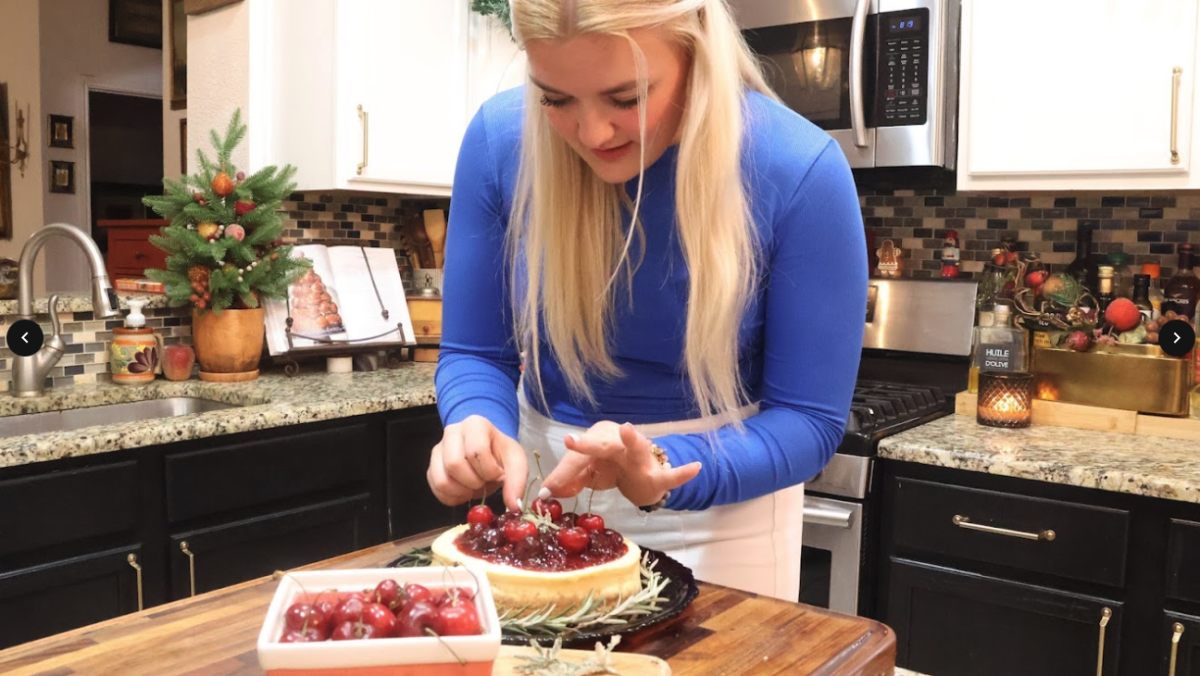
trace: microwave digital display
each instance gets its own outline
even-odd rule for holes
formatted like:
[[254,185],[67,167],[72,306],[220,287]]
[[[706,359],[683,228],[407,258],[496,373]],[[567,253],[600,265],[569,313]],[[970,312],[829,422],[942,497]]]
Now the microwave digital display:
[[919,31],[921,28],[921,23],[919,15],[912,15],[900,17],[891,17],[888,21],[888,33],[898,33],[914,31]]

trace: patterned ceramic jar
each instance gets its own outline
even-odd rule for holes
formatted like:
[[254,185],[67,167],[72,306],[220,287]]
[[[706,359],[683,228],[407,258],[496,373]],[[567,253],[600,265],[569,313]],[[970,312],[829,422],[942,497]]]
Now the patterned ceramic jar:
[[159,357],[162,348],[161,339],[151,328],[118,328],[113,329],[114,338],[110,347],[110,369],[113,382],[123,384],[140,384],[152,382],[159,367]]

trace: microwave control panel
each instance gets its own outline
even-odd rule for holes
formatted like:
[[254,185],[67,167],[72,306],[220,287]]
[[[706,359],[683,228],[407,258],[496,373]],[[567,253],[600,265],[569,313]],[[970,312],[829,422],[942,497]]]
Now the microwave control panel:
[[879,127],[921,125],[926,124],[929,98],[928,90],[929,14],[927,8],[881,14],[878,23],[880,51],[879,83],[877,87],[879,106],[876,122]]

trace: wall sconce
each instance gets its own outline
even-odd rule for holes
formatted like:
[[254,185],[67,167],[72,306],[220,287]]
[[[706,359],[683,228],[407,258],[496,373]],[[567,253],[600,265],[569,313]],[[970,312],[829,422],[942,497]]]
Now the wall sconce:
[[[28,136],[25,124],[27,115],[19,108],[19,104],[15,106],[17,113],[14,141],[0,148],[3,152],[3,160],[8,163],[17,165],[22,177],[24,177],[26,163],[29,156],[29,149]],[[7,111],[3,111],[3,115],[7,115]],[[10,157],[10,148],[12,152]]]
[[977,407],[977,422],[981,425],[1005,428],[1024,428],[1030,425],[1032,417],[1033,385],[1034,377],[1028,373],[988,372],[980,372]]

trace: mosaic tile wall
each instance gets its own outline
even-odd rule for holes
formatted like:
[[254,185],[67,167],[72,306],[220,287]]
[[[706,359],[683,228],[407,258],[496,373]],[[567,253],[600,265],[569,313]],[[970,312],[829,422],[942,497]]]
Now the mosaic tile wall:
[[1131,256],[1130,266],[1137,271],[1144,262],[1162,263],[1164,279],[1173,273],[1177,263],[1176,246],[1183,241],[1200,245],[1200,192],[1132,192],[1115,194],[1107,192],[1025,193],[962,193],[940,190],[859,191],[866,228],[874,232],[877,246],[889,238],[905,250],[905,275],[916,277],[940,276],[942,239],[950,228],[959,232],[964,277],[982,271],[984,262],[1005,235],[1016,235],[1019,249],[1034,252],[1054,270],[1061,270],[1074,259],[1076,232],[1081,222],[1094,226],[1092,254],[1123,252]]
[[[66,352],[58,363],[50,372],[45,382],[46,388],[110,380],[108,365],[108,346],[112,338],[112,329],[123,325],[123,318],[95,319],[92,311],[82,312],[59,312],[59,320],[62,325],[62,335],[67,344]],[[191,326],[190,311],[182,309],[160,308],[144,310],[148,326],[161,334],[165,345],[180,344],[191,344]],[[16,319],[15,315],[0,315],[0,392],[8,392],[12,385],[12,365],[15,355],[7,348],[5,336],[9,325]],[[49,314],[37,314],[34,319],[49,333],[51,323]]]

